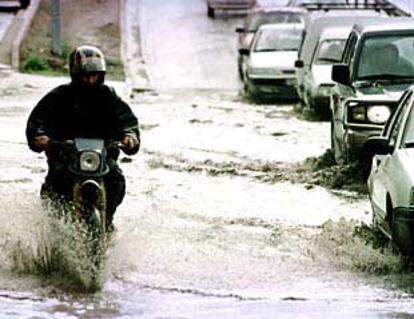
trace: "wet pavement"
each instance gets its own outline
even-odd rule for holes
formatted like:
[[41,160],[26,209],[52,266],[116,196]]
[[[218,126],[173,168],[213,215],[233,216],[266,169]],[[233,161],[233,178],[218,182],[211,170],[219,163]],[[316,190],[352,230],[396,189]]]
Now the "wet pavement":
[[[44,156],[30,152],[25,144],[24,134],[25,122],[33,104],[49,89],[65,80],[8,73],[1,78],[0,124],[2,131],[0,138],[0,211],[0,318],[328,318],[409,318],[414,316],[412,265],[383,244],[378,248],[378,239],[367,226],[370,222],[370,209],[366,194],[324,186],[311,173],[306,159],[323,157],[329,147],[329,123],[306,120],[289,102],[260,104],[247,100],[241,92],[237,77],[234,28],[240,24],[240,18],[224,16],[208,20],[203,0],[171,1],[141,0],[136,11],[145,16],[139,28],[143,31],[142,49],[152,91],[134,94],[127,99],[140,119],[142,134],[142,151],[135,157],[121,156],[121,166],[127,178],[127,195],[115,218],[117,229],[108,251],[100,289],[94,292],[85,291],[79,282],[87,284],[88,274],[80,271],[81,255],[73,251],[65,236],[65,228],[53,228],[38,198],[39,189],[46,167]],[[46,276],[51,250],[57,243],[65,253],[65,272],[56,271]],[[111,83],[122,93],[123,83]],[[179,48],[172,39],[181,39],[183,44]],[[166,19],[155,19],[167,11]],[[322,177],[332,168],[320,171]]]

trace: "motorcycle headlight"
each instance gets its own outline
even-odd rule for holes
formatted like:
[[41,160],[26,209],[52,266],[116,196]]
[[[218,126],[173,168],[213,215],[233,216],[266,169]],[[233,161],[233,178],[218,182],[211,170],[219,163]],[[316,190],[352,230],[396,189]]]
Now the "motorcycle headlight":
[[390,116],[391,112],[389,107],[385,105],[374,105],[376,106],[372,106],[368,107],[367,113],[367,117],[370,122],[377,124],[383,124],[387,121]]
[[80,168],[82,171],[93,172],[97,171],[99,169],[101,161],[100,156],[98,153],[91,151],[86,151],[81,153],[80,158]]

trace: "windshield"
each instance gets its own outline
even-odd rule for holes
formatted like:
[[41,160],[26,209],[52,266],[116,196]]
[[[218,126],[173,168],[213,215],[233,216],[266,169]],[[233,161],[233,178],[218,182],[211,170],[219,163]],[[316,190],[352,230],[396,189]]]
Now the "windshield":
[[304,13],[296,12],[259,12],[261,13],[256,13],[247,19],[246,20],[246,24],[245,29],[251,32],[256,32],[258,28],[262,25],[266,24],[279,23],[299,23],[303,22],[304,17]]
[[363,42],[359,62],[357,68],[357,80],[382,79],[410,78],[414,77],[414,34],[400,34],[402,35],[388,36],[381,36],[369,37]]
[[298,51],[301,40],[302,30],[300,29],[262,29],[257,35],[256,40],[254,44],[254,52],[267,51]]
[[340,62],[346,41],[345,39],[331,39],[329,40],[325,40],[321,42],[316,53],[314,60],[314,64],[332,64],[336,62]]

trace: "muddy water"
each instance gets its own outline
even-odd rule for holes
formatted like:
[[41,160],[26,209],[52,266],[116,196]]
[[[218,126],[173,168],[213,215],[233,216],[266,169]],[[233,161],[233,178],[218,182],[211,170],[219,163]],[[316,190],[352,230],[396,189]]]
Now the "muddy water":
[[[411,263],[399,257],[368,228],[371,216],[366,194],[345,190],[355,171],[329,166],[329,160],[315,172],[307,159],[325,159],[329,142],[329,123],[308,121],[294,111],[291,104],[255,104],[240,96],[235,70],[234,28],[240,21],[226,18],[216,21],[206,21],[204,1],[168,1],[168,19],[151,19],[151,14],[162,15],[160,1],[145,1],[146,25],[146,51],[151,81],[157,91],[131,96],[131,105],[140,118],[143,144],[140,156],[122,159],[121,165],[127,178],[127,196],[115,218],[117,230],[112,240],[97,287],[91,287],[88,262],[84,260],[82,249],[74,249],[70,228],[49,217],[37,198],[46,167],[43,155],[31,153],[25,144],[24,129],[30,107],[49,89],[63,79],[2,77],[0,109],[0,279],[0,318],[324,318],[332,316],[343,318],[409,318],[414,316],[413,299],[414,278]],[[177,43],[161,39],[174,36],[189,45],[175,49],[177,60],[157,46]],[[188,64],[164,68],[165,64],[187,60]],[[212,38],[219,43],[210,50],[205,46]],[[173,27],[178,22],[181,35],[172,33]],[[221,62],[216,58],[221,49],[224,53]],[[154,29],[149,27],[155,20],[159,25]],[[204,60],[200,52],[206,51],[208,58]],[[194,79],[187,77],[193,67]],[[61,255],[52,254],[57,246]]]
[[[166,92],[137,95],[131,100],[134,110],[140,115],[143,131],[143,149],[139,156],[121,163],[128,180],[128,194],[116,217],[117,231],[111,243],[101,278],[101,286],[94,292],[88,291],[88,275],[81,252],[73,253],[71,241],[65,241],[67,228],[53,228],[38,199],[39,187],[46,169],[43,156],[30,153],[24,144],[23,130],[28,111],[28,107],[5,105],[0,108],[0,126],[8,128],[1,136],[0,215],[0,312],[4,318],[319,318],[333,315],[345,318],[409,318],[413,313],[411,293],[413,280],[409,265],[384,245],[381,250],[373,247],[376,242],[371,232],[362,225],[370,220],[368,203],[364,195],[339,190],[333,191],[313,184],[309,179],[305,183],[259,178],[273,172],[272,168],[281,165],[287,172],[310,156],[319,156],[326,149],[328,134],[325,123],[302,120],[288,105],[253,105],[243,100],[237,92],[190,92],[186,96]],[[47,271],[51,263],[48,252],[57,242],[64,254],[60,270]],[[300,139],[306,140],[306,147],[301,147]]]

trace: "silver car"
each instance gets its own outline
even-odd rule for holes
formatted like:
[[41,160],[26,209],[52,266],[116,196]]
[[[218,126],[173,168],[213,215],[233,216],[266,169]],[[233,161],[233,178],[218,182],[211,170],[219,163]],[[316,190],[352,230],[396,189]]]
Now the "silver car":
[[[307,12],[306,10],[302,8],[282,6],[278,7],[258,7],[250,10],[244,21],[243,26],[235,29],[238,34],[238,49],[249,49],[254,35],[261,25],[280,23],[304,23]],[[240,78],[243,79],[244,70],[242,69],[244,55],[238,54],[238,69]]]
[[[310,63],[303,75],[303,100],[305,107],[314,111],[324,118],[329,118],[330,112],[329,106],[330,98],[330,91],[335,83],[331,78],[332,64],[340,62],[345,44],[352,26],[346,25],[341,27],[337,26],[324,28],[318,37],[317,44],[312,54]],[[297,63],[294,65],[298,66],[301,64]]]
[[250,95],[256,97],[267,97],[272,96],[282,98],[296,98],[296,77],[294,63],[297,57],[297,53],[301,39],[304,25],[291,23],[287,24],[270,24],[261,26],[254,36],[250,49],[240,49],[240,53],[246,55],[244,82],[245,91]]
[[414,86],[410,86],[399,101],[397,108],[385,126],[380,136],[370,137],[364,145],[364,151],[368,154],[373,155],[370,173],[368,180],[368,188],[373,214],[373,227],[378,229],[391,239],[403,253],[412,255],[414,251],[414,155]]

